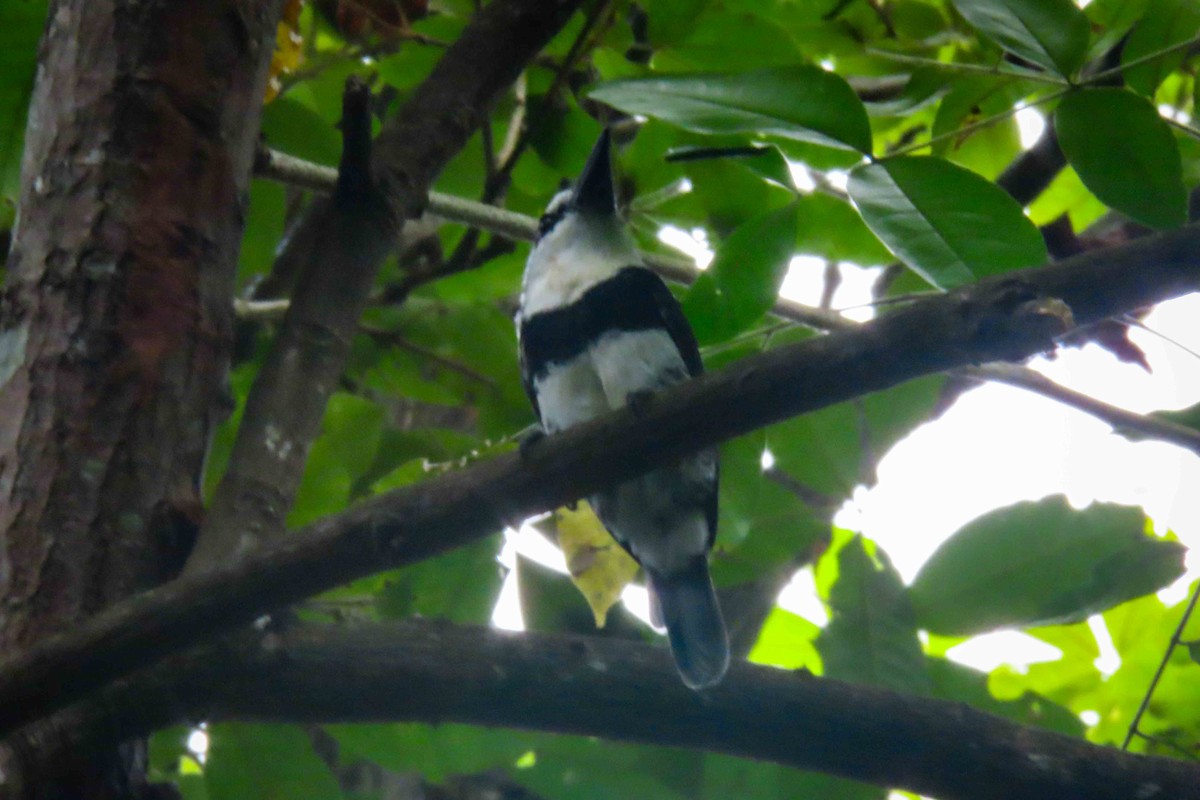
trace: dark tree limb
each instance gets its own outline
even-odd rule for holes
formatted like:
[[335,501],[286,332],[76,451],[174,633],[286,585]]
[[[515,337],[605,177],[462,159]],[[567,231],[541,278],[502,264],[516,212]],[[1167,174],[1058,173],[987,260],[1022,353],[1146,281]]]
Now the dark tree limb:
[[493,101],[572,15],[581,0],[499,0],[481,9],[423,82],[371,145],[365,86],[347,92],[343,122],[345,148],[332,201],[312,215],[310,223],[319,233],[316,247],[305,262],[282,331],[251,392],[227,471],[218,489],[187,571],[193,573],[239,556],[279,534],[301,479],[309,446],[317,434],[328,398],[335,388],[377,270],[395,244],[405,220],[421,214],[432,181],[486,118]]
[[1066,164],[1066,158],[1062,151],[1051,119],[1047,118],[1044,130],[1032,147],[1020,154],[996,179],[997,185],[1006,191],[1023,206],[1030,204],[1046,189]]
[[912,303],[865,325],[756,355],[652,397],[636,414],[627,408],[537,443],[524,454],[511,453],[373,499],[252,552],[240,561],[187,577],[123,603],[74,630],[15,657],[0,670],[0,734],[75,701],[109,681],[205,637],[283,605],[357,577],[436,555],[491,533],[501,525],[559,505],[693,451],[790,417],[934,372],[987,361],[1021,359],[1052,347],[1052,338],[1064,332],[1065,319],[1045,297],[1065,302],[1080,325],[1200,289],[1200,226],[1191,226],[1121,246],[1087,253],[1047,267],[1022,271]]
[[[923,793],[947,800],[1104,800],[1200,798],[1200,764],[1157,757],[1141,756],[1010,721],[960,704],[737,662],[719,687],[698,694],[681,686],[666,648],[618,639],[557,634],[514,633],[414,620],[391,624],[309,626],[242,637],[236,652],[206,646],[166,661],[158,667],[108,688],[100,697],[113,714],[107,722],[130,734],[188,720],[247,720],[314,723],[399,721],[450,722],[540,730],[727,753]],[[83,730],[99,721],[77,720]]]
[[[318,433],[328,398],[336,388],[378,265],[395,242],[395,232],[385,236],[375,233],[391,226],[386,202],[373,183],[370,170],[370,91],[365,83],[354,77],[348,79],[343,100],[343,153],[331,200],[318,206],[308,220],[316,235],[297,232],[296,237],[310,240],[311,248],[304,254],[299,280],[277,339],[251,389],[227,469],[218,488],[187,570],[191,571],[235,557],[263,541],[281,534],[305,465],[310,444]],[[240,529],[235,539],[223,535],[236,525]]]

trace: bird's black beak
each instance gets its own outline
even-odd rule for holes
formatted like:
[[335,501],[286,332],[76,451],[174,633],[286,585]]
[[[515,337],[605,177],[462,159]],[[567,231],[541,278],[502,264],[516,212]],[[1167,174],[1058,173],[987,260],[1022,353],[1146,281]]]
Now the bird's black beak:
[[609,130],[605,128],[599,137],[577,182],[570,203],[572,208],[583,212],[597,214],[614,214],[616,210],[616,196],[612,170],[610,138]]

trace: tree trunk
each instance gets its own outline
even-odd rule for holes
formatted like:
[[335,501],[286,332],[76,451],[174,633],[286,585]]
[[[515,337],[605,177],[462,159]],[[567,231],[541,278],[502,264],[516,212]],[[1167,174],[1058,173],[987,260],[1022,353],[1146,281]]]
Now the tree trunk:
[[[63,0],[51,3],[29,115],[17,229],[14,233],[0,332],[0,646],[7,655],[80,621],[112,602],[171,577],[185,559],[200,511],[199,482],[211,430],[227,406],[225,385],[231,338],[231,297],[260,108],[281,0],[150,0]],[[98,798],[136,796],[140,782],[134,744],[118,752],[119,730],[110,746],[55,767],[55,775],[3,775],[0,793]]]

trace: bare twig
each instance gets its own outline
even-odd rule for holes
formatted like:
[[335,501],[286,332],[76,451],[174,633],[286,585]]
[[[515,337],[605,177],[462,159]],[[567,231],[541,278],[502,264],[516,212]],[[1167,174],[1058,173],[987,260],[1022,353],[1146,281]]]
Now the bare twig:
[[1083,83],[1090,84],[1102,83],[1111,78],[1121,74],[1126,70],[1153,61],[1166,55],[1200,45],[1200,35],[1147,54],[1143,56],[1096,73],[1087,78]]
[[1026,389],[1078,409],[1110,424],[1119,431],[1133,431],[1147,437],[1177,445],[1200,455],[1200,431],[1162,419],[1130,411],[1104,402],[1056,383],[1035,370],[1008,364],[992,364],[978,367],[968,367],[955,370],[957,374],[979,380],[1004,383]]
[[[531,217],[482,203],[436,192],[429,192],[426,210],[440,217],[492,232],[511,239],[529,241],[536,239],[537,221]],[[337,171],[268,149],[260,152],[256,168],[260,176],[319,191],[330,191]],[[855,324],[834,311],[815,309],[805,305],[780,299],[772,309],[778,315],[818,329],[835,329]],[[682,257],[653,253],[641,253],[644,262],[665,278],[677,283],[691,284],[700,273],[692,260]]]
[[500,389],[497,382],[492,378],[459,361],[442,355],[430,349],[407,340],[400,333],[363,325],[362,330],[381,344],[403,350],[435,363],[443,368],[461,375],[494,390]]
[[1032,71],[1021,71],[1010,68],[1004,68],[999,65],[988,65],[965,62],[948,62],[870,47],[865,50],[869,54],[895,63],[929,67],[947,71],[989,75],[997,77],[1012,78],[1063,86],[1068,85],[1066,81],[1059,77]]
[[1164,672],[1174,650],[1179,644],[1184,630],[1200,599],[1200,582],[1198,582],[1179,622],[1169,641],[1162,658],[1131,722],[1121,746],[1121,750],[1127,750],[1134,736],[1140,734],[1138,726],[1148,707],[1154,691]]

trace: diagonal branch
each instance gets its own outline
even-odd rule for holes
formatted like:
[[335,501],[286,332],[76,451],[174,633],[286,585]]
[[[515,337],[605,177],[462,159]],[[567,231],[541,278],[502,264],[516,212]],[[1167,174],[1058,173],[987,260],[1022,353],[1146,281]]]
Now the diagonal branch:
[[226,475],[222,480],[186,571],[192,573],[236,557],[283,532],[283,521],[298,489],[310,444],[318,433],[325,406],[344,368],[351,341],[380,264],[393,249],[404,222],[422,212],[430,184],[488,114],[493,102],[577,9],[581,0],[497,0],[479,11],[429,75],[371,143],[367,88],[363,85],[347,88],[343,120],[345,148],[332,200],[306,222],[321,233],[308,256],[282,330],[250,394]]
[[[914,791],[948,800],[1186,798],[1200,797],[1200,764],[1163,758],[1140,756],[1011,721],[956,703],[742,663],[733,664],[723,684],[699,695],[681,686],[665,648],[624,640],[557,634],[518,634],[413,619],[399,623],[302,627],[245,636],[232,653],[209,646],[181,655],[103,692],[101,705],[113,717],[80,720],[80,726],[114,724],[130,734],[193,719],[307,722],[447,721],[538,730],[722,752]],[[526,747],[516,734],[513,749]]]
[[252,552],[238,562],[190,576],[117,605],[74,630],[16,656],[0,670],[0,735],[77,699],[120,676],[178,649],[286,604],[360,576],[427,558],[487,535],[505,523],[549,509],[683,455],[783,419],[931,373],[987,361],[1020,359],[1049,348],[1065,326],[1063,316],[1045,312],[1050,297],[1068,304],[1078,325],[1086,324],[1200,288],[1200,226],[1195,225],[1117,247],[1082,254],[1047,267],[1017,272],[912,303],[863,326],[758,354],[661,393],[635,412],[627,408],[539,442],[524,455],[513,452],[373,499]]

